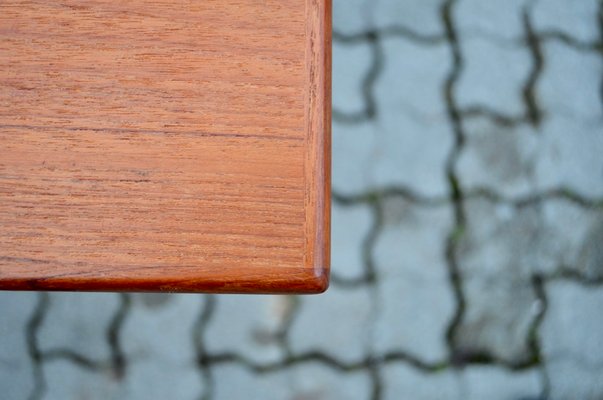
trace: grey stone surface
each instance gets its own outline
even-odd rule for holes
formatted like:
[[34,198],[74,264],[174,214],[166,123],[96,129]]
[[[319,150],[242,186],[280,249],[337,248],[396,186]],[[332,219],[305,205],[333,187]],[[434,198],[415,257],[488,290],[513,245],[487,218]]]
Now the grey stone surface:
[[461,399],[472,400],[497,400],[540,399],[542,396],[542,379],[539,372],[535,369],[530,369],[522,371],[509,371],[499,367],[480,367],[466,369],[460,378],[462,384]]
[[[110,356],[109,344],[106,339],[108,330],[115,313],[119,306],[119,298],[116,294],[96,293],[79,294],[75,293],[51,293],[49,297],[49,306],[38,334],[40,348],[43,352],[69,350],[94,361],[104,362],[108,360]],[[60,325],[55,321],[61,321]]]
[[374,350],[381,354],[400,351],[408,353],[427,361],[434,362],[445,359],[447,352],[445,340],[445,331],[454,311],[454,300],[448,280],[448,270],[445,258],[445,247],[446,237],[453,230],[452,209],[446,206],[431,208],[412,205],[401,199],[389,199],[385,207],[386,223],[376,242],[374,256],[380,279],[377,285],[378,308],[375,324]]
[[469,368],[458,371],[427,372],[404,365],[393,365],[385,368],[384,377],[384,399],[417,399],[438,400],[442,399],[457,400],[481,400],[485,399],[496,400],[539,399],[541,394],[541,384],[538,372],[534,370],[511,372],[499,367],[488,366],[476,368]]
[[280,296],[246,296],[235,295],[216,298],[216,305],[213,318],[207,327],[205,340],[208,350],[213,353],[223,353],[234,352],[242,355],[256,362],[267,362],[279,360],[283,355],[283,350],[278,335],[281,328],[286,322],[294,306],[292,298]]
[[343,279],[352,280],[357,280],[362,278],[366,267],[364,257],[364,243],[367,239],[373,223],[373,216],[370,208],[364,204],[349,206],[343,206],[336,203],[332,207],[331,264],[331,271],[333,275]]
[[367,14],[371,12],[371,0],[333,0],[333,28],[334,30],[343,34],[355,34],[362,33],[370,28],[370,21],[367,17]]
[[541,31],[554,31],[566,33],[577,39],[587,41],[596,39],[598,35],[597,19],[596,17],[600,6],[600,2],[596,0],[582,0],[578,1],[556,0],[537,0],[533,8],[533,15],[537,29]]
[[600,208],[588,208],[578,205],[567,199],[549,199],[545,201],[518,205],[501,203],[483,198],[477,198],[467,202],[466,208],[467,222],[466,230],[458,249],[458,257],[462,270],[469,276],[493,276],[504,274],[524,280],[534,274],[555,275],[564,270],[574,271],[584,276],[595,279],[602,275],[599,264],[600,256],[594,244],[598,241],[602,224],[603,212]]
[[534,178],[538,189],[544,191],[556,188],[565,188],[584,197],[596,200],[603,197],[603,159],[600,155],[603,151],[603,129],[600,123],[580,121],[561,117],[553,117],[544,123],[539,148],[539,155],[534,163]]
[[603,209],[581,207],[566,200],[550,200],[542,205],[543,232],[538,247],[534,253],[542,260],[548,261],[536,264],[540,271],[552,275],[559,274],[562,270],[567,270],[587,279],[595,280],[603,278],[603,262],[601,250],[603,223]]
[[601,372],[603,365],[603,319],[599,318],[603,304],[603,287],[593,287],[589,288],[574,282],[557,281],[547,285],[546,290],[549,308],[542,325],[541,332],[542,353],[546,361],[546,367],[551,386],[551,399],[558,399],[580,398],[586,400],[595,400],[603,398],[603,383]]
[[603,400],[603,329],[600,309],[603,305],[603,65],[600,0],[413,0],[334,0],[334,29],[333,216],[332,263],[335,279],[327,293],[319,296],[231,296],[0,293],[0,399],[229,399],[316,399]]
[[124,397],[125,390],[115,378],[106,372],[97,372],[82,368],[64,359],[50,361],[45,363],[44,370],[45,381],[44,386],[44,391],[41,399],[46,400],[78,399],[95,400],[116,400]]
[[329,368],[311,363],[267,373],[256,374],[242,366],[228,365],[217,367],[215,371],[216,381],[214,389],[214,398],[220,400],[240,399],[293,400],[315,400],[364,399],[368,398],[370,390],[369,382],[366,373],[360,372],[351,372],[347,373],[337,372]]
[[[508,126],[499,122],[488,113],[464,121],[464,128],[467,138],[465,150],[460,156],[457,168],[463,188],[471,189],[477,187],[489,187],[506,196],[514,196],[562,188],[566,188],[586,197],[599,198],[603,195],[603,158],[599,156],[603,151],[603,110],[598,82],[603,60],[597,53],[580,50],[566,44],[547,41],[543,46],[543,57],[547,60],[535,85],[535,98],[543,116],[540,126],[536,127],[524,123]],[[514,62],[509,60],[498,66],[473,68],[470,60],[468,70],[462,80],[472,92],[473,100],[464,100],[464,83],[458,88],[462,104],[469,105],[472,101],[481,106],[489,106],[493,111],[516,116],[521,115],[521,102],[518,97],[515,101],[505,95],[509,80],[499,80],[494,76],[501,67],[512,72],[514,67],[506,67]],[[502,86],[498,88],[481,82],[478,76],[471,80],[472,71],[478,69],[486,74],[482,78]],[[518,96],[522,96],[521,81],[518,76],[516,87],[511,92]],[[505,108],[504,103],[513,103],[517,109]],[[488,96],[497,101],[488,103]],[[482,94],[475,87],[481,88]]]
[[374,174],[371,167],[378,159],[379,155],[378,150],[377,139],[372,124],[365,122],[359,125],[351,126],[333,121],[332,132],[332,188],[342,194],[356,194],[375,187],[375,181]]
[[529,50],[524,46],[516,46],[504,45],[483,36],[467,37],[461,41],[461,48],[463,60],[463,70],[458,84],[457,95],[458,103],[461,108],[485,108],[500,114],[512,116],[519,116],[523,114],[524,108],[522,97],[522,88],[530,73],[531,63]]
[[403,130],[406,121],[414,120],[426,123],[445,120],[446,105],[442,95],[442,87],[451,67],[449,49],[443,44],[420,44],[406,38],[393,36],[382,38],[384,69],[376,81],[375,90],[376,100],[383,125],[391,130]]
[[[500,278],[466,278],[465,289],[469,305],[466,310],[463,321],[456,332],[455,344],[461,357],[467,358],[485,355],[489,357],[497,357],[505,362],[522,364],[529,361],[532,356],[529,346],[528,339],[532,322],[542,306],[536,297],[528,281],[508,281]],[[493,314],[498,310],[506,310],[498,314]],[[481,300],[484,303],[475,303]]]
[[524,34],[524,28],[522,18],[522,13],[524,9],[530,2],[530,0],[482,1],[484,0],[460,0],[458,5],[455,9],[454,15],[457,28],[463,36],[487,36],[495,38],[508,39],[516,39],[520,37]]
[[371,18],[373,26],[379,29],[385,29],[395,27],[402,27],[416,34],[427,36],[439,36],[443,35],[443,28],[441,23],[440,10],[444,2],[443,0],[416,0],[412,2],[412,6],[407,2],[396,0],[373,0]]
[[0,292],[0,387],[6,399],[27,399],[33,391],[35,383],[33,371],[29,353],[26,333],[29,321],[37,303],[37,297],[34,293]]
[[[566,189],[593,200],[603,196],[603,158],[599,156],[603,151],[603,129],[597,124],[559,116],[553,116],[544,120],[540,130],[524,124],[518,125],[511,128],[503,126],[486,117],[474,118],[466,122],[465,129],[467,140],[465,150],[459,159],[456,169],[459,173],[461,186],[468,191],[485,188],[508,197],[525,197],[531,194],[561,189]],[[593,172],[585,175],[584,170]]]
[[202,377],[196,366],[195,349],[191,332],[200,312],[201,296],[184,296],[141,294],[134,296],[131,309],[120,333],[120,340],[125,356],[124,372],[120,374],[105,365],[91,368],[79,365],[66,358],[55,358],[45,361],[43,365],[43,399],[55,400],[70,399],[137,399],[163,399],[171,397],[182,399],[191,399],[198,398],[202,392]]
[[458,257],[466,300],[466,312],[455,337],[458,348],[464,353],[475,354],[487,353],[510,363],[527,362],[532,356],[528,341],[534,319],[545,305],[538,297],[533,286],[533,276],[556,276],[568,271],[596,279],[601,273],[600,255],[593,242],[599,239],[603,215],[601,211],[584,209],[565,200],[549,200],[542,204],[518,208],[481,199],[467,202],[467,227],[458,249]]
[[293,400],[333,400],[344,399],[355,400],[366,399],[370,397],[371,389],[371,383],[367,371],[355,371],[343,372],[314,363],[303,364],[293,369],[290,373],[294,395],[289,397]]
[[461,385],[455,373],[450,371],[444,371],[431,373],[415,369],[405,364],[395,364],[390,366],[385,367],[383,373],[383,399],[388,400],[410,399],[412,398],[428,400],[434,400],[449,399],[451,400],[460,399]]
[[[456,170],[460,178],[460,184],[465,191],[469,192],[485,188],[508,197],[522,196],[534,192],[538,184],[534,165],[536,158],[541,152],[539,145],[543,136],[527,125],[519,125],[511,128],[502,126],[489,118],[483,116],[467,120],[464,125],[466,136],[466,144],[456,166]],[[559,174],[550,174],[557,178]]]
[[339,192],[352,194],[385,186],[405,185],[424,195],[445,195],[447,187],[444,165],[452,144],[452,135],[446,122],[445,105],[442,95],[442,87],[450,61],[447,48],[442,45],[426,47],[401,38],[382,39],[384,69],[373,87],[378,111],[374,119],[351,126],[335,120],[333,127],[333,186]]
[[300,298],[299,312],[295,315],[289,334],[289,342],[294,353],[302,354],[317,351],[328,355],[346,363],[357,362],[369,354],[370,346],[370,323],[372,318],[374,303],[367,288],[351,289],[339,289],[335,284],[328,292],[320,296],[306,297]]
[[603,106],[601,100],[600,86],[596,83],[600,80],[603,64],[603,58],[595,52],[584,51],[562,43],[550,42],[543,45],[543,56],[547,60],[537,85],[538,104],[552,117],[565,117],[598,127],[598,137],[602,134],[601,122],[603,118]]
[[562,186],[589,198],[599,198],[603,196],[603,159],[599,156],[603,151],[603,110],[599,85],[595,83],[600,80],[603,58],[592,52],[580,51],[564,44],[550,43],[545,46],[545,54],[547,62],[537,87],[538,101],[548,115],[541,127],[538,156],[535,162],[535,178],[539,188],[545,189]]
[[216,367],[213,372],[215,376],[214,381],[213,398],[217,400],[242,399],[249,398],[260,398],[268,400],[272,400],[287,399],[291,393],[291,389],[286,374],[281,371],[269,374],[258,375],[243,366],[230,364]]
[[133,399],[158,399],[174,398],[191,399],[198,398],[202,391],[202,380],[196,364],[196,353],[193,333],[204,303],[204,298],[198,295],[139,294],[134,296],[132,307],[122,329],[122,345],[128,361],[127,369],[122,386],[122,398]]
[[335,112],[340,112],[346,114],[364,113],[368,105],[363,93],[363,87],[364,81],[372,66],[375,61],[373,52],[369,42],[362,42],[355,44],[342,44],[336,41],[333,46],[333,79],[332,83],[333,97],[332,105]]
[[352,35],[362,33],[370,30],[383,31],[390,30],[400,32],[395,28],[401,28],[406,31],[422,36],[429,37],[441,36],[443,32],[440,15],[443,0],[423,0],[407,3],[396,0],[334,0],[333,26],[336,31],[346,35]]

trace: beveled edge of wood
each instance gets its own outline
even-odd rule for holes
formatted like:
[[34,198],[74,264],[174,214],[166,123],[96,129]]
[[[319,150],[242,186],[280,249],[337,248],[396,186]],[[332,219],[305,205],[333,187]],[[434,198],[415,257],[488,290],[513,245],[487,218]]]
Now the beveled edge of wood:
[[[0,276],[0,290],[86,291],[91,292],[156,292],[179,293],[285,294],[289,293],[310,294],[324,292],[328,284],[328,277],[322,275],[316,276],[313,269],[303,267],[297,268],[247,268],[243,276],[240,267],[212,268],[199,271],[199,267],[151,266],[147,267],[132,266],[119,270],[109,268],[105,271],[39,277],[34,271],[17,279]],[[194,273],[186,273],[186,269],[195,269]],[[131,273],[140,273],[145,272],[134,278]],[[103,277],[104,272],[107,276]]]
[[332,39],[332,0],[306,0],[306,37],[307,42],[306,55],[306,75],[308,80],[306,84],[306,105],[305,120],[306,138],[305,177],[306,183],[305,210],[306,214],[305,231],[304,267],[314,271],[313,279],[308,282],[308,288],[312,287],[314,293],[324,292],[329,287],[330,267],[330,217],[331,183],[331,79],[332,57],[331,53]]
[[[0,275],[0,290],[92,291],[105,292],[125,291],[134,292],[229,293],[276,294],[292,293],[301,294],[315,294],[324,292],[329,287],[330,263],[331,107],[331,49],[332,5],[331,0],[306,0],[306,62],[305,109],[306,153],[304,159],[305,193],[305,236],[303,265],[298,268],[258,268],[224,267],[209,269],[191,266],[127,266],[120,270],[114,268],[88,273],[42,276],[30,270],[18,277]],[[187,268],[194,268],[196,272],[192,273]]]

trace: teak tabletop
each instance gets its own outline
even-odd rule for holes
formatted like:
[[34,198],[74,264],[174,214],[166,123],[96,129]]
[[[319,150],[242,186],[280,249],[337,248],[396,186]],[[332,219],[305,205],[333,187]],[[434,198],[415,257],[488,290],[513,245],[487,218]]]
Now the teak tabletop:
[[183,292],[312,293],[327,289],[329,269],[331,0],[154,0],[26,1],[7,0],[0,3],[0,290],[179,291]]

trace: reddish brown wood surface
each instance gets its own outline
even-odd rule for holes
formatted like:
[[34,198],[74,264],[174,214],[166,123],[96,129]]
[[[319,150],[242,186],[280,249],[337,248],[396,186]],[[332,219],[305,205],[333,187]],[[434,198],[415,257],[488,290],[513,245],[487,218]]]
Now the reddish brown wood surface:
[[319,292],[327,288],[329,267],[330,103],[330,0],[76,1],[8,1],[0,2],[0,289],[243,292]]

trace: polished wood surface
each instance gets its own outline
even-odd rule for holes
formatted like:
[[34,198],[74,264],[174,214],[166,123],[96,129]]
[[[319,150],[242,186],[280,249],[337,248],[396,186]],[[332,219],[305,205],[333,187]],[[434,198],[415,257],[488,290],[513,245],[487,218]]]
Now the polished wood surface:
[[100,290],[275,293],[284,292],[313,293],[327,289],[329,262],[330,110],[330,0],[325,0],[81,1],[8,1],[0,2],[0,288],[14,290]]

